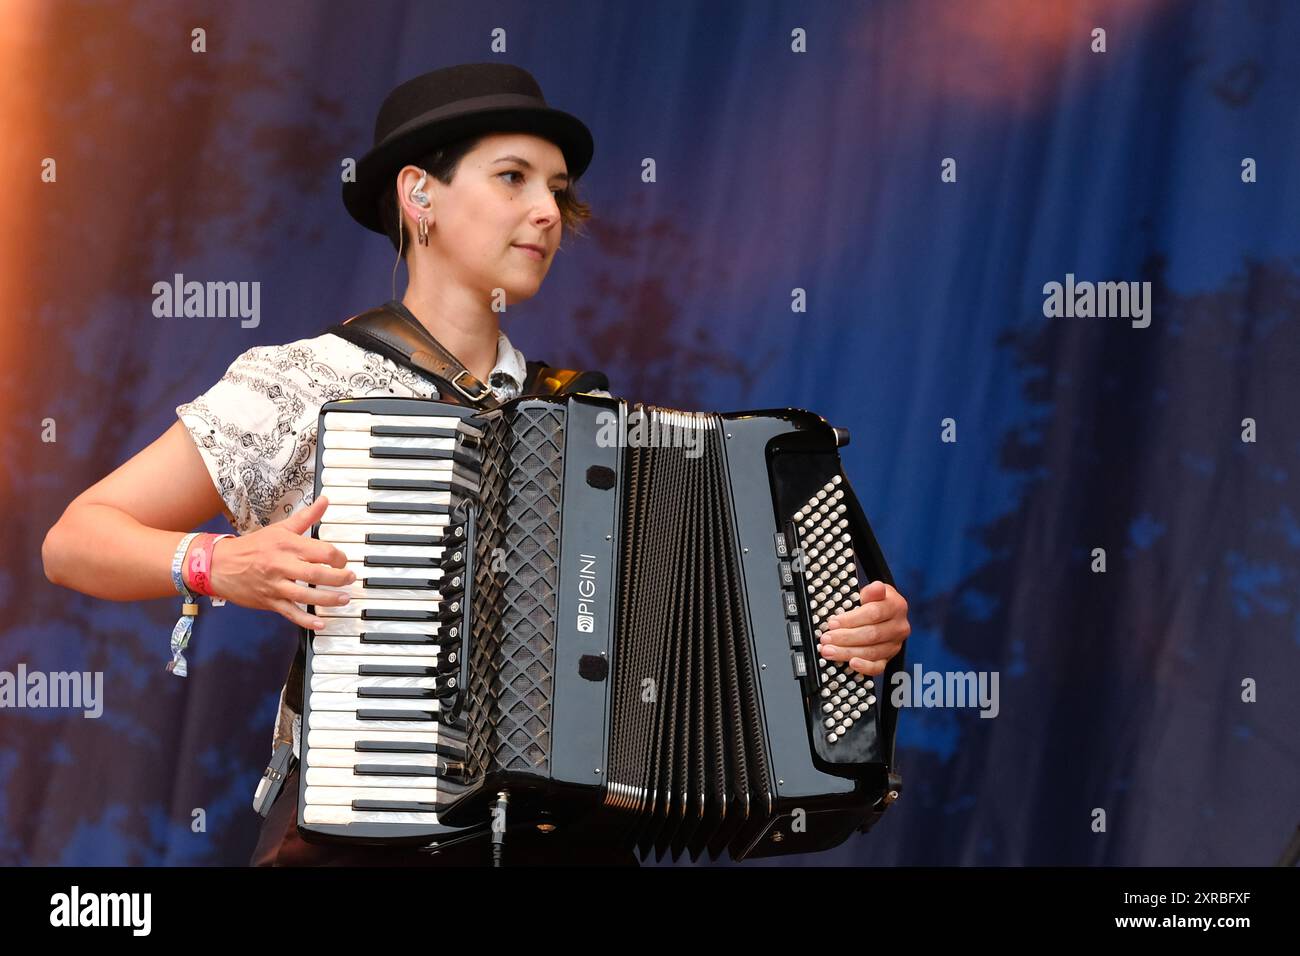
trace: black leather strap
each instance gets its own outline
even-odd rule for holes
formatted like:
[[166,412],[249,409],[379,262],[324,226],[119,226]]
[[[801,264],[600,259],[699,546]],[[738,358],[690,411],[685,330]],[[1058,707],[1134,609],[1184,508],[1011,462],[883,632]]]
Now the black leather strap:
[[440,395],[446,399],[484,409],[497,407],[499,403],[488,386],[472,374],[397,301],[393,300],[381,306],[359,314],[327,330],[364,348],[381,354],[434,380],[438,384]]

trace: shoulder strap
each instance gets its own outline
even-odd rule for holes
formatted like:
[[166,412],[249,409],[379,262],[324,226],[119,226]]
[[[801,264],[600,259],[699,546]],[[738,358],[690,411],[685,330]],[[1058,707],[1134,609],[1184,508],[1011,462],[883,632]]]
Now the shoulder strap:
[[493,408],[499,404],[489,387],[474,376],[418,322],[412,322],[407,316],[386,304],[358,314],[326,330],[366,349],[383,355],[434,380],[443,399],[480,408]]
[[[434,380],[438,384],[440,396],[445,400],[482,408],[493,408],[499,404],[489,387],[471,373],[419,323],[390,302],[352,317],[326,330],[365,348],[383,355]],[[608,380],[604,373],[557,368],[541,361],[526,362],[527,372],[522,395],[559,395],[594,390],[608,390]]]

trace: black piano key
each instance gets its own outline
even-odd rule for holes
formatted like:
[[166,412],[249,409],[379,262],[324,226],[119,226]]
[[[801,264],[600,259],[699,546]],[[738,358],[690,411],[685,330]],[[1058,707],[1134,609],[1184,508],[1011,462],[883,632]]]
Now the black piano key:
[[355,713],[359,720],[398,720],[416,722],[437,722],[437,711],[416,710],[358,709]]
[[372,478],[367,481],[367,490],[403,490],[426,491],[450,491],[452,487],[452,482],[440,480],[403,479],[393,478]]
[[439,767],[433,766],[398,764],[356,764],[354,768],[354,774],[359,775],[409,776],[428,777],[440,777]]
[[445,535],[402,534],[382,533],[367,533],[364,540],[366,544],[377,545],[401,545],[438,546],[444,543]]
[[411,437],[454,438],[457,434],[457,429],[449,427],[404,425],[373,425],[370,429],[371,436],[392,437]]
[[419,502],[366,502],[367,513],[385,514],[402,513],[435,514],[450,514],[450,505],[446,504]]
[[410,632],[361,632],[359,641],[364,644],[426,645],[435,645],[439,643],[439,638],[437,634]]
[[403,609],[390,609],[386,608],[374,609],[368,608],[362,610],[362,620],[387,621],[402,621],[432,623],[438,623],[439,619],[436,612],[429,610]]
[[361,686],[356,689],[357,698],[404,699],[434,699],[440,695],[436,688],[416,687],[405,687]]
[[441,568],[444,560],[440,557],[429,557],[394,555],[371,555],[363,557],[363,567],[410,567],[414,568],[425,567]]
[[454,459],[455,451],[448,449],[437,449],[384,446],[375,446],[370,448],[370,457],[382,459],[412,459],[445,460]]
[[366,741],[357,741],[354,746],[354,751],[368,753],[411,753],[440,755],[459,759],[464,756],[464,750],[452,746],[450,742],[429,743],[425,742],[370,740]]
[[432,666],[401,664],[359,664],[358,669],[358,676],[437,676],[437,669]]
[[363,587],[369,589],[421,589],[436,590],[438,585],[437,579],[427,578],[384,578],[380,577],[372,578],[368,577],[362,579]]
[[353,810],[377,811],[386,812],[436,812],[438,808],[437,804],[433,802],[369,800],[353,800],[351,806]]

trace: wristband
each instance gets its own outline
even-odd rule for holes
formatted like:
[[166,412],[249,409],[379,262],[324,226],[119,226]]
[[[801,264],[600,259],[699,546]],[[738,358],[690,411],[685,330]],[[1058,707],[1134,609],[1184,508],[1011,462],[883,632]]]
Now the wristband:
[[219,534],[203,533],[189,550],[185,563],[186,583],[193,592],[210,597],[214,597],[211,587],[212,561],[216,543],[223,538],[234,536],[229,534]]
[[198,607],[194,597],[187,587],[182,572],[185,555],[192,541],[199,535],[197,531],[184,536],[179,543],[173,559],[171,570],[173,583],[183,599],[182,613],[173,629],[170,640],[172,658],[165,667],[169,672],[179,677],[187,677],[187,663],[182,652],[188,645],[192,631],[194,617],[197,615]]
[[[188,647],[193,631],[194,620],[198,612],[197,594],[209,596],[215,607],[226,602],[213,596],[210,590],[212,553],[218,540],[234,535],[192,532],[184,536],[179,543],[172,562],[172,578],[174,586],[183,598],[182,613],[173,629],[170,641],[172,658],[166,665],[167,671],[179,677],[187,677],[187,662],[182,652]],[[194,549],[197,553],[187,562],[187,553],[196,539],[200,539]],[[187,580],[186,571],[191,572]]]

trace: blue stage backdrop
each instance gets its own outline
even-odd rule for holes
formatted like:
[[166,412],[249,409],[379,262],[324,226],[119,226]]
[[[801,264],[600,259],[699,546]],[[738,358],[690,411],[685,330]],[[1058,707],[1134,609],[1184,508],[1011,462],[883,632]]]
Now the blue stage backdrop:
[[[392,248],[348,219],[339,198],[341,169],[369,148],[377,103],[398,81],[450,63],[505,61],[534,72],[552,104],[584,118],[596,136],[595,160],[578,189],[596,213],[584,237],[569,236],[541,294],[507,313],[503,327],[527,357],[606,371],[616,395],[693,410],[804,407],[851,431],[845,462],[910,609],[909,675],[982,679],[987,700],[930,707],[918,687],[901,714],[897,757],[905,791],[876,830],[828,853],[781,864],[1272,864],[1300,819],[1300,414],[1299,5],[1280,2],[878,2],[34,3],[14,11],[4,44],[3,360],[0,477],[8,535],[0,577],[0,665],[11,691],[0,714],[0,864],[244,864],[260,824],[250,807],[295,633],[284,618],[231,605],[201,614],[186,681],[163,672],[178,600],[110,603],[50,584],[42,571],[41,542],[70,500],[154,439],[246,349],[308,337],[391,296]],[[183,279],[257,283],[256,318],[156,318],[153,285]],[[90,708],[19,708],[18,673],[100,672],[103,694]]]

